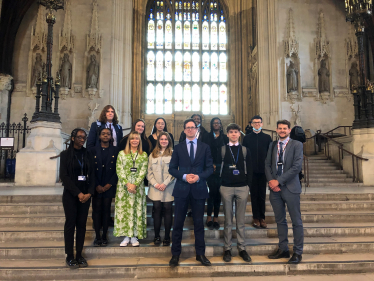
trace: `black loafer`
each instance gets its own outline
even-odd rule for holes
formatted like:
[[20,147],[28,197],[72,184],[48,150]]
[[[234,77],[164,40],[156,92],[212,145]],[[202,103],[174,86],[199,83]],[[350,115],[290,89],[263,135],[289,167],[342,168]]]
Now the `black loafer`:
[[66,259],[66,263],[67,267],[71,269],[75,269],[79,267],[78,263],[76,259]]
[[213,221],[209,221],[209,223],[207,220],[206,224],[207,226],[211,231],[213,228]]
[[88,264],[85,258],[81,257],[77,259],[77,260],[79,267],[87,267],[88,265]]
[[172,256],[171,261],[170,259],[169,266],[171,267],[175,267],[179,265],[179,256]]
[[232,258],[231,251],[229,250],[227,250],[224,252],[223,259],[225,262],[230,262],[231,260],[231,256]]
[[102,244],[102,240],[100,239],[96,239],[96,237],[93,243],[93,246],[96,247],[100,247]]
[[170,239],[164,239],[163,242],[163,246],[170,246]]
[[202,265],[207,266],[211,266],[211,262],[204,256],[206,255],[196,255],[196,260],[200,262],[201,262]]
[[161,240],[160,237],[155,237],[154,240],[154,244],[156,245],[160,245],[161,244]]
[[244,250],[243,250],[239,252],[239,256],[245,261],[247,262],[251,262],[252,261],[251,258],[248,253]]
[[291,258],[288,262],[288,264],[296,264],[300,263],[302,259],[302,255],[299,255],[294,253]]
[[270,255],[267,256],[269,257],[267,258],[272,259],[289,258],[290,256],[290,255],[289,251],[283,251],[278,248],[276,252]]
[[107,239],[103,239],[101,240],[102,242],[101,246],[104,247],[106,247],[108,244],[108,240]]
[[219,230],[220,226],[221,225],[217,222],[215,222],[213,223],[213,227],[215,230]]

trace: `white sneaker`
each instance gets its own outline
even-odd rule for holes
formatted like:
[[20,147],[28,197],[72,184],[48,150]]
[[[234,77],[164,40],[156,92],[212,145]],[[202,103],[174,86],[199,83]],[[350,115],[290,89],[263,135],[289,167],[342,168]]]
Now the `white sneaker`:
[[133,247],[138,247],[140,243],[139,242],[137,238],[136,237],[132,237],[131,240],[131,242],[129,243],[131,243]]
[[130,238],[126,236],[122,242],[120,243],[120,247],[126,247],[130,241]]

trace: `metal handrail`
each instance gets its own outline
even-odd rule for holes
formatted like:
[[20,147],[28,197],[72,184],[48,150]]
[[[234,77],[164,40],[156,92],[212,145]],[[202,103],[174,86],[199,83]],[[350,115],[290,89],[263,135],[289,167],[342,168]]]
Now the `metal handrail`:
[[349,129],[348,132],[349,130],[349,135],[351,135],[352,127],[353,126],[339,126],[323,134],[328,135],[331,133],[332,135],[334,131],[341,128],[344,128],[344,135],[347,135],[347,128]]

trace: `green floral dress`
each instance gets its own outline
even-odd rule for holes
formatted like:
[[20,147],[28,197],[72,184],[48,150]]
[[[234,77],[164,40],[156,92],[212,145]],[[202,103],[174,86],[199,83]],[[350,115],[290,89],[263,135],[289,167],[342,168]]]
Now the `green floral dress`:
[[[144,152],[136,158],[135,166],[137,169],[136,173],[129,170],[133,167],[133,161],[130,154],[125,155],[124,151],[120,151],[117,159],[116,170],[118,177],[118,181],[115,202],[115,213],[114,236],[118,237],[123,236],[134,237],[138,237],[138,239],[143,239],[147,237],[146,224],[147,220],[146,213],[146,198],[144,180],[147,173],[148,163],[148,157],[146,152]],[[136,184],[136,194],[128,193],[126,185],[128,183]],[[133,158],[135,159],[136,155],[132,154]]]

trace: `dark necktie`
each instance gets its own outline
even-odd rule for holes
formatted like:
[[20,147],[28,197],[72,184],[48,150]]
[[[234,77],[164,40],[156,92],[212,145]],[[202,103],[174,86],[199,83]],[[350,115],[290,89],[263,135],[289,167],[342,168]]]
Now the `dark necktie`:
[[193,144],[194,145],[193,141],[188,142],[190,143],[190,155],[191,165],[194,161],[194,148]]
[[[280,149],[279,153],[278,162],[282,162],[283,164],[283,148],[282,150],[283,143],[281,142],[278,144],[280,145]],[[277,168],[277,175],[280,176],[282,175],[282,171],[283,165],[278,165]]]

